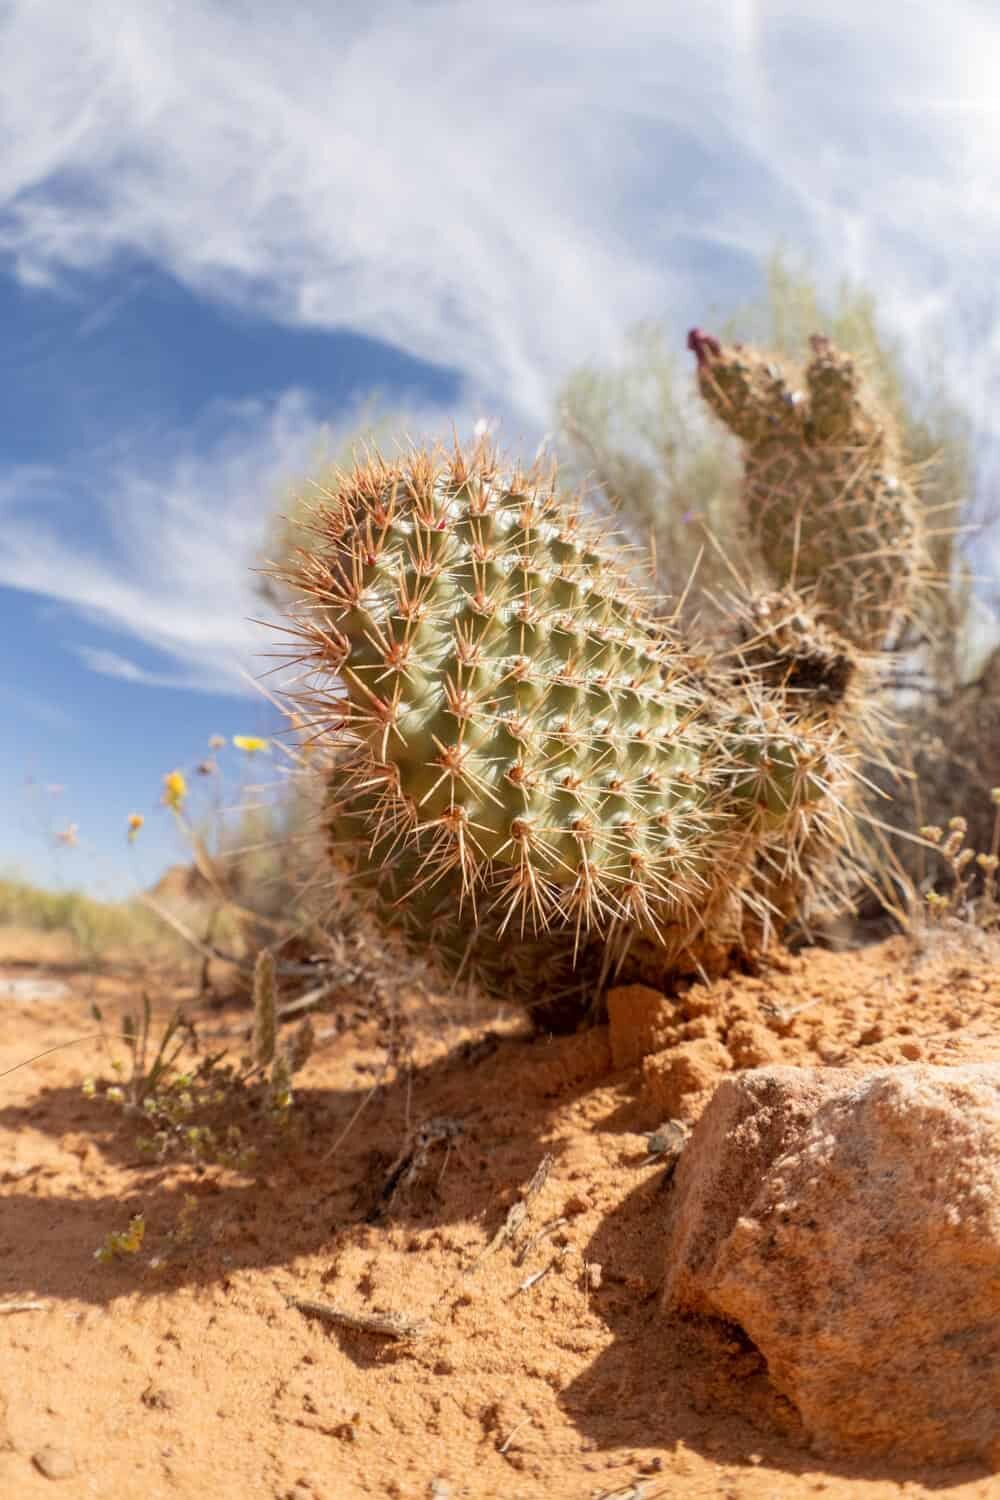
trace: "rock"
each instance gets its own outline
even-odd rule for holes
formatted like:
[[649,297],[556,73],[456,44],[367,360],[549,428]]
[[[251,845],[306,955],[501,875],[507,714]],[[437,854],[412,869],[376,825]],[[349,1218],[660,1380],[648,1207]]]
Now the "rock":
[[718,1082],[721,1075],[732,1069],[732,1056],[717,1039],[703,1038],[681,1043],[669,1050],[646,1057],[643,1063],[643,1078],[640,1100],[643,1111],[654,1125],[664,1118],[692,1120],[696,1117],[707,1094]]
[[52,1480],[59,1480],[71,1477],[76,1473],[76,1465],[72,1453],[65,1449],[52,1445],[46,1445],[32,1455],[32,1462],[39,1473]]
[[765,1357],[771,1384],[794,1404],[816,1449],[831,1454],[877,1454],[939,1464],[976,1457],[1000,1467],[1000,1064],[970,1063],[949,1068],[922,1065],[872,1070],[770,1068],[739,1074],[720,1083],[678,1165],[672,1198],[664,1297],[668,1308],[711,1316],[740,1326]]
[[675,1007],[658,991],[642,984],[633,984],[615,988],[608,992],[606,999],[612,1056],[615,1069],[628,1067],[649,1054],[663,1050],[678,1039]]

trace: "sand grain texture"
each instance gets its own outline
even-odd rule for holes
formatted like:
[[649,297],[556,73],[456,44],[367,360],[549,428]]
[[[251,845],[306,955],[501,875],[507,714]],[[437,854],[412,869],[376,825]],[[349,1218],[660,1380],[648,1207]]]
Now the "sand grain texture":
[[[448,1005],[402,994],[399,1005],[411,1020],[412,1068],[385,1069],[382,1037],[363,1025],[341,1033],[317,1017],[321,1042],[298,1082],[293,1131],[262,1151],[253,1173],[143,1160],[136,1150],[136,1125],[105,1100],[84,1098],[82,1080],[107,1068],[95,1042],[56,1052],[0,1081],[0,1303],[39,1302],[43,1308],[0,1315],[0,1494],[189,1500],[351,1500],[362,1496],[590,1500],[642,1486],[643,1497],[718,1496],[797,1500],[808,1495],[982,1497],[1000,1494],[1000,1481],[982,1461],[942,1468],[911,1460],[818,1457],[753,1345],[732,1330],[716,1332],[714,1346],[660,1310],[672,1172],[649,1153],[650,1101],[642,1059],[601,1031],[584,1038],[525,1040],[510,1018],[457,1019]],[[707,1061],[682,1096],[693,1123],[720,1079],[750,1059],[831,1070],[1000,1058],[1000,968],[970,944],[919,955],[897,938],[872,950],[781,958],[767,971],[690,988],[652,1028]],[[69,999],[0,1008],[0,1071],[54,1043],[94,1030],[88,1007],[97,997],[107,1017],[138,1000],[140,975],[93,979],[51,958],[33,967],[22,942],[0,973],[66,980]],[[324,1301],[361,1318],[397,1315],[425,1324],[424,1337],[401,1340],[319,1320],[292,1306],[294,1298]],[[378,1216],[385,1180],[415,1128],[435,1120],[458,1124],[437,1136]],[[199,1015],[206,1046],[241,1048],[247,1013],[231,1006]],[[142,1252],[107,1266],[93,1252],[140,1210],[148,1227]],[[187,991],[168,976],[148,976],[161,1015]],[[45,1477],[34,1456],[53,1453],[68,1478]],[[525,1190],[547,1156],[552,1165],[521,1215]],[[670,1049],[654,1055],[668,1072]]]

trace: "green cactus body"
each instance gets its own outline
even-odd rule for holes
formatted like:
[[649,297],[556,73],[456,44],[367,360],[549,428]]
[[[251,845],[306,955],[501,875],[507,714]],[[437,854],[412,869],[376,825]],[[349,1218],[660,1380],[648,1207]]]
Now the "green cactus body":
[[[553,922],[542,934],[507,929],[504,904],[480,900],[473,920],[457,867],[427,880],[427,857],[433,844],[427,832],[418,832],[402,843],[385,831],[371,838],[370,795],[357,796],[358,766],[335,762],[328,784],[327,829],[332,863],[347,880],[354,905],[366,908],[382,932],[393,933],[413,955],[447,981],[472,980],[487,994],[523,1005],[539,1028],[557,1031],[574,1030],[584,1017],[600,1017],[603,993],[609,984],[623,982],[667,983],[672,975],[722,972],[734,948],[746,945],[753,914],[743,907],[752,870],[747,851],[767,849],[767,839],[747,832],[743,851],[731,847],[728,869],[720,862],[697,916],[687,908],[653,936],[624,921],[602,936],[584,936],[573,926]],[[755,790],[746,785],[747,812]],[[752,899],[751,908],[771,907]]]
[[470,460],[414,455],[405,466],[375,462],[347,477],[317,521],[320,544],[302,560],[292,582],[312,603],[298,626],[320,680],[309,696],[311,711],[337,720],[342,751],[329,827],[386,921],[393,911],[410,930],[432,930],[457,952],[547,934],[574,954],[587,942],[638,931],[673,953],[687,944],[765,846],[795,851],[841,773],[832,724],[783,725],[764,696],[727,678],[727,699],[708,688],[676,637],[647,614],[619,559],[583,527],[576,508],[535,475],[500,476],[492,458],[480,451]]
[[795,587],[815,614],[862,650],[877,652],[908,615],[919,576],[921,556],[918,506],[902,467],[898,435],[891,420],[865,391],[856,364],[822,337],[812,339],[813,354],[798,389],[793,374],[771,358],[739,346],[727,347],[694,329],[688,344],[697,355],[699,386],[709,405],[744,444],[745,498],[749,524],[767,571],[779,588]]

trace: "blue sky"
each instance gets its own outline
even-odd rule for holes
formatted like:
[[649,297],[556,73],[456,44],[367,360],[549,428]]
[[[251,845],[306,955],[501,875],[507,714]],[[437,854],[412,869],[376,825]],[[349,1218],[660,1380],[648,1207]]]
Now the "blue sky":
[[[654,0],[425,0],[274,4],[171,0],[9,0],[0,12],[5,87],[0,96],[0,632],[0,866],[117,895],[183,853],[157,800],[163,771],[195,763],[212,733],[269,733],[274,713],[247,680],[270,666],[252,574],[266,519],[374,391],[426,433],[467,432],[479,417],[497,421],[504,446],[532,452],[549,425],[558,382],[582,360],[613,361],[632,322],[655,316],[676,334],[745,298],[777,243],[809,259],[831,287],[848,275],[876,290],[884,323],[915,371],[943,381],[972,417],[982,457],[980,490],[995,483],[1000,324],[990,279],[1000,245],[999,12],[990,3],[808,3]],[[122,831],[129,811],[148,815],[130,863]],[[78,823],[78,848],[53,851],[51,833]]]

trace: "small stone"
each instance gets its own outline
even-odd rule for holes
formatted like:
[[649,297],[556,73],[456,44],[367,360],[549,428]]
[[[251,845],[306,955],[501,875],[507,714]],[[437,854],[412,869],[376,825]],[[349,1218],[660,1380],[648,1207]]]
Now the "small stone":
[[143,1390],[141,1398],[143,1404],[150,1409],[157,1410],[174,1410],[177,1404],[175,1396],[170,1392],[151,1383]]
[[71,1477],[76,1473],[75,1459],[69,1450],[53,1445],[46,1445],[32,1455],[32,1462],[39,1473],[52,1480],[59,1480]]

